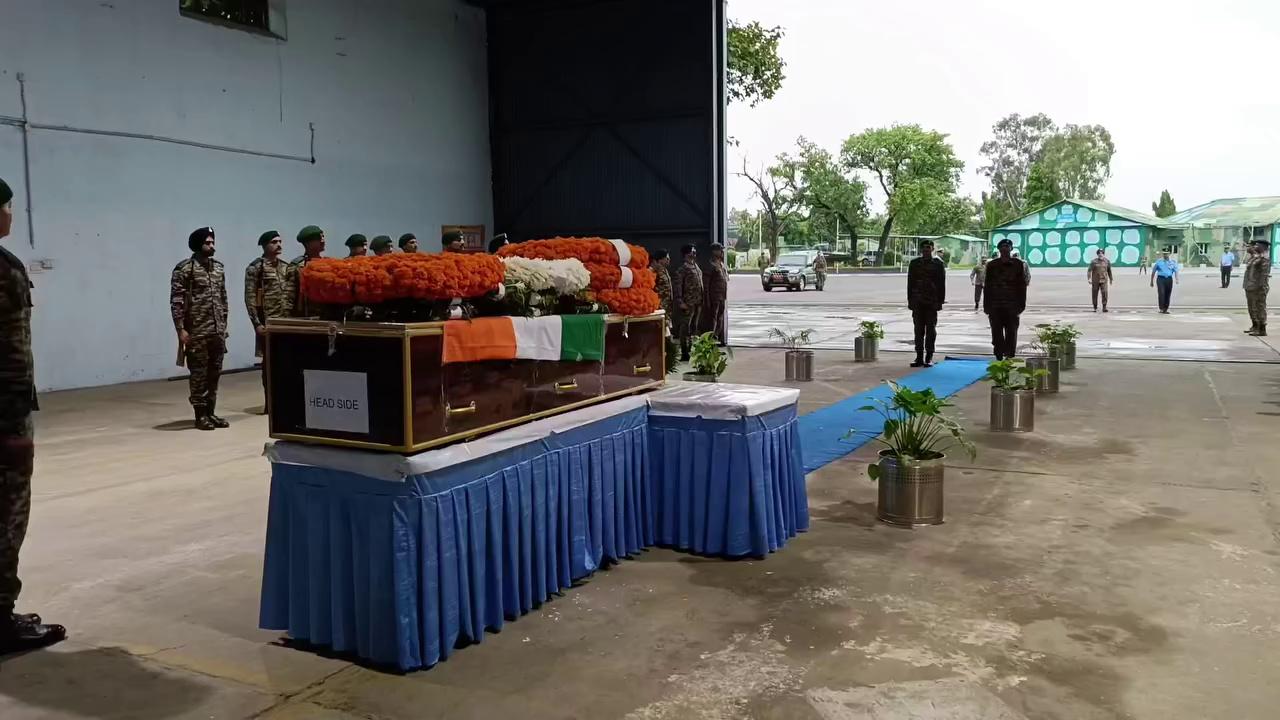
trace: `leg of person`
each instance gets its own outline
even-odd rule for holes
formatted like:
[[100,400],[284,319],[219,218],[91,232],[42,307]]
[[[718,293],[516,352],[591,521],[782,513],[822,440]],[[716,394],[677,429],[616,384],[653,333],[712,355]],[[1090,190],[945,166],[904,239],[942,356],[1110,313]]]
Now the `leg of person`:
[[1020,315],[1013,311],[1009,311],[1005,319],[1005,327],[1006,357],[1011,358],[1016,357],[1018,352],[1018,342],[1017,337],[1020,324]]
[[18,575],[19,555],[27,530],[30,511],[30,490],[34,459],[32,424],[29,415],[15,427],[0,429],[0,655],[46,647],[66,638],[66,629],[58,625],[44,625],[40,617],[34,614],[17,615],[14,611],[21,586]]
[[1256,306],[1254,298],[1256,291],[1245,290],[1246,300],[1246,304],[1250,321],[1250,328],[1244,334],[1254,335],[1258,328],[1258,320],[1256,312]]
[[196,428],[202,430],[212,430],[216,428],[208,417],[209,412],[207,403],[208,377],[208,344],[206,338],[192,338],[188,344],[186,361],[189,372],[189,385],[190,395],[189,399],[194,411]]
[[1163,310],[1167,312],[1170,308],[1174,282],[1172,278],[1170,277],[1160,279],[1162,286],[1161,303]]
[[996,310],[988,313],[988,318],[992,336],[992,341],[993,353],[998,361],[1005,358],[1004,351],[1005,346],[1002,321],[1000,317],[1000,311]]
[[925,334],[925,357],[924,364],[926,368],[932,365],[935,351],[936,339],[937,334],[936,329],[938,315],[937,311],[928,311],[928,315],[926,319]]
[[912,367],[919,367],[923,365],[924,359],[924,342],[926,322],[925,311],[917,309],[912,311],[912,320],[913,320],[915,359],[910,365]]
[[1256,336],[1267,336],[1267,301],[1268,289],[1257,290],[1257,314],[1259,321],[1259,329]]
[[726,304],[724,300],[715,300],[712,306],[712,330],[714,335],[721,344],[725,344],[726,338],[725,315]]
[[690,360],[690,339],[692,316],[690,311],[681,311],[678,317],[677,323],[681,354],[681,361],[686,362]]
[[225,354],[225,340],[221,338],[214,338],[209,340],[207,375],[207,399],[208,417],[216,428],[228,428],[230,423],[216,414],[218,388]]
[[1100,289],[1100,284],[1094,281],[1091,285],[1091,294],[1092,306],[1095,312],[1098,310],[1098,301]]
[[983,291],[983,285],[974,285],[974,310],[976,311],[979,309],[982,297]]
[[[1109,294],[1109,284],[1105,282],[1099,284],[1101,297],[1102,307],[1102,312],[1108,312]],[[1096,308],[1096,301],[1095,306]]]

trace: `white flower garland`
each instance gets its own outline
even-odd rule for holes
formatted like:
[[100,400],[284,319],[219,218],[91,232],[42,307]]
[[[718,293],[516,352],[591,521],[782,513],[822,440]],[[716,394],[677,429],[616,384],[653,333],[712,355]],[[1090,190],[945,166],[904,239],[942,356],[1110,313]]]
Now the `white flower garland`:
[[559,260],[546,260],[515,257],[504,257],[503,261],[505,265],[505,282],[509,284],[519,283],[533,291],[538,292],[553,290],[561,295],[575,295],[590,286],[590,274],[581,261],[575,258]]

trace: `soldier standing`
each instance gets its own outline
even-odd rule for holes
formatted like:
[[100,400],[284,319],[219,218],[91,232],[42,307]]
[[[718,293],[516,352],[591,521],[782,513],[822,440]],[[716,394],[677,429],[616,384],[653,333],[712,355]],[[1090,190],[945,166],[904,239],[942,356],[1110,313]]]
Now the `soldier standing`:
[[[281,259],[282,239],[277,231],[268,231],[260,236],[258,243],[263,250],[262,256],[252,261],[246,269],[244,282],[246,307],[255,331],[255,357],[261,360],[265,356],[266,322],[272,318],[288,318],[294,307],[294,287],[295,279],[288,264]],[[264,414],[269,406],[269,398],[266,394],[267,380],[267,370],[264,366],[262,373],[264,392]]]
[[1013,358],[1017,353],[1017,334],[1020,323],[1020,316],[1025,309],[1028,283],[1024,263],[1011,255],[1012,242],[1003,238],[997,245],[999,256],[987,264],[985,288],[984,310],[988,316],[992,335],[993,352],[998,361]]
[[681,345],[681,361],[690,360],[690,336],[695,331],[703,302],[704,288],[701,268],[698,266],[696,248],[691,244],[687,244],[682,247],[683,263],[677,272],[674,288],[677,294],[676,299],[680,311],[677,323],[679,340]]
[[669,328],[674,318],[674,309],[672,283],[668,268],[670,261],[669,252],[664,249],[655,250],[651,257],[650,269],[655,273],[656,281],[655,290],[660,299],[661,307],[666,315],[666,322]]
[[[0,655],[37,649],[57,643],[66,638],[66,630],[62,625],[46,624],[36,614],[15,614],[14,609],[22,585],[18,577],[19,552],[25,538],[29,518],[34,454],[32,412],[38,410],[34,380],[34,368],[31,345],[31,283],[22,262],[5,248],[0,248]],[[9,235],[13,219],[11,188],[0,178],[0,240]]]
[[929,240],[923,240],[919,247],[920,256],[912,259],[908,266],[907,283],[908,307],[911,311],[913,319],[915,358],[910,367],[932,367],[935,349],[938,314],[946,300],[946,267],[940,259],[934,256],[934,243]]
[[353,234],[346,240],[345,244],[349,251],[348,258],[359,257],[365,256],[368,252],[368,239],[362,234]]
[[373,252],[375,256],[381,256],[393,253],[392,242],[389,236],[383,235],[379,235],[374,238],[370,244],[369,248]]
[[709,281],[706,285],[706,292],[709,299],[709,309],[711,316],[711,331],[720,343],[724,345],[726,338],[725,321],[729,275],[723,246],[719,243],[712,243],[711,248],[711,271],[708,276]]
[[1101,294],[1102,306],[1102,312],[1108,312],[1109,284],[1113,283],[1114,279],[1110,260],[1106,257],[1105,250],[1100,248],[1096,252],[1096,256],[1091,262],[1087,269],[1087,278],[1091,286],[1091,293],[1093,309],[1097,313],[1099,296]]
[[[442,234],[442,252],[464,252],[465,248],[465,241],[462,232],[457,230],[452,230]],[[414,250],[404,250],[407,252],[417,252],[417,244],[415,240],[413,246]],[[405,248],[402,237],[401,248]]]
[[297,241],[304,246],[304,255],[294,259],[290,264],[290,272],[293,280],[294,302],[295,315],[299,317],[307,317],[310,313],[309,305],[299,290],[300,286],[301,272],[308,262],[321,257],[325,247],[325,234],[318,226],[308,225],[301,229],[297,235]]
[[1255,240],[1251,247],[1252,251],[1248,258],[1244,273],[1243,284],[1252,326],[1247,334],[1259,337],[1266,337],[1267,311],[1266,303],[1269,290],[1269,277],[1271,269],[1270,254],[1270,243],[1264,240]]
[[979,258],[979,262],[971,271],[970,276],[970,280],[974,288],[974,310],[978,311],[982,298],[983,290],[985,279],[987,260],[985,255]]
[[819,291],[823,291],[825,286],[827,263],[823,251],[818,251],[813,263],[816,279],[816,286]]
[[195,427],[201,430],[230,427],[226,420],[216,415],[217,392],[225,349],[227,330],[228,304],[223,264],[213,258],[215,251],[215,235],[212,228],[204,227],[192,232],[188,241],[193,256],[176,264],[171,277],[171,314],[178,336],[181,355],[189,370],[190,399],[195,415]]

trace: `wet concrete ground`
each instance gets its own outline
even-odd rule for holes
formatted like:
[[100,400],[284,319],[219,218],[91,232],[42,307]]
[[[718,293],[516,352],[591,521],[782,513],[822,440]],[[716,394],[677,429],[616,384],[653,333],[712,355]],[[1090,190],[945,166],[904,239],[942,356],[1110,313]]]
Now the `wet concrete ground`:
[[[356,718],[800,718],[821,720],[1271,718],[1280,702],[1280,540],[1276,434],[1280,429],[1280,367],[1266,364],[1082,360],[1080,369],[1064,375],[1062,394],[1039,401],[1035,434],[1015,436],[987,432],[987,388],[977,385],[959,394],[956,409],[980,449],[976,462],[954,457],[947,472],[947,524],[912,532],[875,522],[875,486],[865,476],[870,447],[809,476],[813,528],[768,559],[730,562],[655,549],[598,575],[430,671],[391,676],[278,645],[278,635],[255,630],[268,474],[261,452],[266,421],[239,411],[260,404],[260,380],[252,373],[226,377],[223,403],[233,428],[208,434],[187,429],[183,383],[152,383],[52,394],[42,399],[32,530],[23,557],[23,607],[70,626],[73,639],[52,650],[0,661],[0,718],[239,718],[349,720]],[[819,352],[815,382],[801,384],[803,411],[833,402],[905,372],[897,356],[859,366],[844,352]],[[782,357],[779,351],[738,349],[727,380],[781,385]]]

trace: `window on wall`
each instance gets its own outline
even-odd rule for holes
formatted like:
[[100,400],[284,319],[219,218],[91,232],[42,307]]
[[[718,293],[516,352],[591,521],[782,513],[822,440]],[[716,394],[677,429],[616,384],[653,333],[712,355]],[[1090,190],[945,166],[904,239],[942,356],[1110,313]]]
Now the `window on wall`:
[[185,16],[209,21],[222,25],[284,37],[283,26],[283,0],[178,0],[180,13]]

